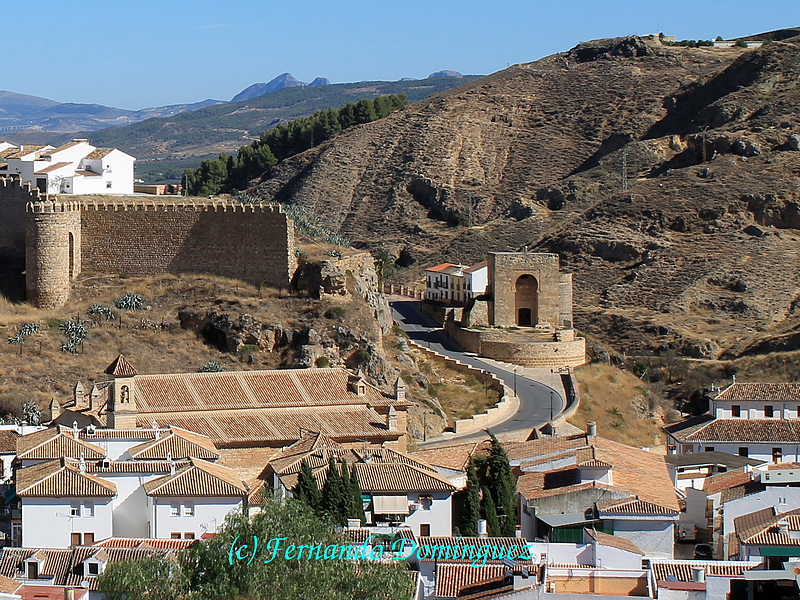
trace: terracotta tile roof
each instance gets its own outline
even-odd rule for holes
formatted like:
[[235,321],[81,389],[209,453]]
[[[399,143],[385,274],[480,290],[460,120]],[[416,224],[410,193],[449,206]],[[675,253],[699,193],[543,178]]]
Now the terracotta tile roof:
[[92,497],[115,496],[117,491],[114,483],[105,480],[86,472],[81,472],[78,467],[60,460],[41,463],[17,470],[17,494],[21,497]]
[[431,465],[442,467],[458,471],[466,471],[470,458],[479,448],[483,442],[475,442],[444,447],[438,447],[434,449],[410,452],[409,455]]
[[257,447],[255,448],[225,448],[220,450],[221,456],[218,463],[233,469],[237,472],[244,481],[248,481],[257,477],[263,473],[266,464],[280,451],[276,448],[268,447]]
[[740,539],[748,539],[753,536],[762,531],[776,521],[775,517],[776,513],[774,507],[768,507],[763,509],[734,518],[734,530]]
[[443,263],[427,269],[425,270],[428,272],[443,272],[452,267],[457,267],[457,265],[450,263]]
[[20,150],[19,149],[15,147],[11,147],[3,150],[0,150],[0,159],[3,159],[12,155],[18,152]]
[[464,272],[471,273],[472,273],[485,267],[488,267],[488,261],[484,260],[470,267],[468,267],[464,268]]
[[739,486],[752,480],[752,472],[747,471],[743,468],[740,468],[711,476],[705,479],[703,485],[703,489],[708,497],[724,490]]
[[606,546],[615,548],[640,555],[645,555],[633,542],[628,539],[608,534],[591,529],[585,528],[584,530],[588,536],[600,544]]
[[257,442],[266,443],[295,442],[303,429],[321,431],[332,437],[355,440],[363,439],[380,441],[398,438],[403,432],[388,432],[386,425],[386,419],[370,408],[356,407],[308,407],[304,409],[262,409],[139,414],[137,425],[145,427],[154,417],[161,423],[209,435],[218,447]]
[[679,422],[663,427],[664,431],[672,435],[677,439],[682,440],[686,436],[690,435],[703,427],[714,419],[713,415],[705,414],[704,415],[692,416]]
[[176,471],[174,475],[167,475],[144,483],[145,492],[151,496],[167,496],[171,497],[190,496],[235,497],[242,497],[248,495],[248,490],[235,471],[226,467],[198,459],[192,458],[190,464]]
[[[126,429],[113,429],[97,428],[90,430],[84,428],[79,431],[79,439],[86,441],[103,441],[111,439],[114,440],[150,440],[155,439],[155,430],[146,428]],[[165,435],[170,432],[169,428],[160,430],[161,434]]]
[[17,454],[17,441],[20,436],[15,430],[0,430],[0,454]]
[[142,443],[129,449],[129,453],[133,459],[150,459],[163,460],[169,458],[175,459],[192,457],[213,460],[217,460],[221,455],[211,440],[206,436],[172,426],[170,433],[156,439]]
[[[356,473],[361,489],[365,492],[393,492],[398,493],[416,491],[423,492],[446,491],[454,492],[457,488],[444,478],[433,472],[416,467],[410,464],[398,463],[355,463]],[[327,479],[328,465],[326,461],[324,466],[314,469],[314,474],[321,489]],[[298,475],[295,473],[279,476],[284,487],[291,490],[297,485]]]
[[249,492],[247,500],[248,506],[259,506],[269,499],[271,498],[271,492],[265,481],[261,480],[254,480],[249,486]]
[[34,172],[35,175],[45,174],[70,165],[73,163],[67,162],[59,162],[54,164],[53,164]]
[[121,548],[167,549],[175,550],[187,548],[197,543],[197,539],[173,539],[151,538],[138,538],[112,537],[98,541],[91,546],[96,547]]
[[[107,462],[105,467],[103,461],[95,463],[87,463],[87,471],[93,474],[122,473],[144,473],[148,474],[157,473],[168,473],[172,466],[180,468],[188,464],[188,461],[176,461],[172,462],[164,460],[126,460],[124,461],[113,461]],[[70,464],[76,464],[72,461]]]
[[[510,461],[518,463],[523,471],[529,466],[548,462],[561,461],[576,466],[562,466],[546,472],[525,473],[517,480],[517,489],[528,500],[593,488],[615,491],[625,497],[634,497],[640,501],[661,507],[666,515],[679,511],[679,505],[668,466],[663,456],[628,446],[604,438],[581,435],[567,438],[533,440],[509,445],[507,449]],[[589,481],[581,483],[578,461],[590,459],[587,466],[602,466],[611,465],[611,484]]]
[[714,400],[718,401],[757,401],[800,402],[800,383],[761,383],[737,382],[720,391]]
[[684,430],[679,433],[673,433],[674,437],[680,441],[693,442],[729,442],[733,443],[742,442],[777,442],[796,443],[800,442],[800,420],[774,419],[715,419],[702,426],[695,428],[688,432]]
[[740,551],[740,544],[739,539],[735,532],[725,535],[728,540],[728,557],[734,557],[738,555]]
[[98,148],[83,158],[87,159],[94,160],[103,158],[115,150],[112,148]]
[[82,144],[86,144],[88,142],[85,140],[74,140],[70,142],[56,148],[50,150],[46,152],[40,156],[45,157],[51,156],[56,153]]
[[75,171],[75,175],[77,175],[87,177],[102,177],[102,173],[96,173],[92,171],[84,169],[79,169]]
[[650,515],[678,516],[679,510],[672,509],[656,504],[642,500],[637,497],[633,497],[625,499],[621,499],[597,502],[596,506],[601,518],[613,515],[627,516]]
[[[528,542],[524,538],[508,537],[452,537],[437,536],[417,538],[418,546],[428,546],[430,550],[419,554],[421,561],[444,561],[455,564],[468,564],[474,561],[482,546],[488,546],[493,548],[496,558],[492,558],[492,552],[487,557],[487,563],[501,563],[501,555],[506,556],[512,548],[516,549],[515,555],[527,555]],[[531,565],[532,561],[528,559],[520,560],[515,559],[520,565]],[[459,557],[466,558],[453,558],[456,552],[456,548]],[[428,558],[423,557],[426,553]]]
[[367,383],[365,395],[359,396],[350,386],[353,375],[343,368],[317,368],[313,369],[298,369],[207,373],[140,375],[135,379],[135,399],[139,413],[163,413],[193,411],[324,406],[360,405],[377,406],[405,405],[384,394],[377,388]]
[[[800,538],[792,537],[791,532],[800,532],[800,509],[796,509],[775,515],[773,511],[774,507],[769,508],[734,519],[734,528],[741,544],[765,546],[800,546]],[[778,526],[779,522],[786,522],[788,526],[785,533],[781,533]]]
[[650,565],[656,581],[672,581],[693,582],[693,567],[704,567],[707,576],[732,577],[743,577],[744,572],[755,567],[758,563],[741,561],[687,561],[680,560],[663,562],[653,560]]
[[486,565],[479,567],[474,567],[470,564],[456,563],[443,563],[436,566],[436,598],[453,598],[464,597],[471,592],[496,587],[505,587],[505,575],[506,567],[501,564]]
[[6,576],[0,575],[0,593],[5,594],[13,594],[19,589],[22,584]]
[[24,577],[25,573],[24,561],[36,554],[45,560],[40,570],[40,579],[53,579],[53,585],[63,585],[68,568],[69,569],[71,556],[73,551],[69,549],[47,549],[13,548],[6,547],[1,549],[0,560],[0,574],[10,578]]
[[115,376],[119,376],[128,377],[137,375],[137,371],[127,360],[122,354],[119,354],[117,358],[107,367],[104,373]]
[[43,149],[49,147],[46,145],[24,145],[22,149],[18,150],[13,153],[6,156],[6,158],[15,159],[19,159],[29,155],[29,154],[41,151]]
[[37,459],[52,460],[65,457],[79,458],[82,454],[86,460],[96,460],[105,457],[105,451],[100,446],[75,438],[72,429],[57,427],[42,430],[19,437],[17,441],[17,454],[19,459]]

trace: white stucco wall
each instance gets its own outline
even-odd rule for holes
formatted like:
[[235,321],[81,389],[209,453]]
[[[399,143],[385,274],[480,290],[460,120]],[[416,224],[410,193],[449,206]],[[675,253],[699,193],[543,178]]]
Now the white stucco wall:
[[[215,532],[223,525],[226,515],[233,510],[241,510],[242,498],[212,498],[192,497],[178,498],[156,497],[148,497],[151,537],[162,538],[170,538],[172,533],[180,533],[182,538],[187,533],[194,533],[198,539],[204,532]],[[180,516],[171,516],[172,502],[180,503]],[[186,506],[192,504],[195,511],[193,515],[187,515]]]
[[613,520],[613,527],[614,535],[625,538],[631,541],[649,557],[673,558],[674,552],[674,521],[648,520]]
[[[28,547],[68,548],[71,543],[71,532],[93,532],[95,541],[112,536],[112,505],[111,498],[106,497],[73,499],[65,498],[22,498],[22,545]],[[72,502],[93,503],[94,511],[93,516],[86,516],[82,509],[79,516],[71,517]]]
[[800,488],[781,486],[771,486],[763,491],[724,503],[723,512],[723,534],[733,533],[734,529],[734,519],[765,508],[774,507],[777,513],[783,513],[800,507]]
[[[422,493],[418,492],[412,492],[408,494],[410,502],[419,504],[423,507],[413,512],[406,517],[405,524],[412,528],[416,537],[420,537],[420,524],[429,524],[431,536],[452,536],[452,511],[451,494],[447,492]],[[419,501],[420,494],[433,496],[433,501]]]

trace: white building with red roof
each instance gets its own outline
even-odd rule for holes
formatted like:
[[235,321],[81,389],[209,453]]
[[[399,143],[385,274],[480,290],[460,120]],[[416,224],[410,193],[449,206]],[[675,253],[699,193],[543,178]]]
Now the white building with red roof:
[[56,148],[49,145],[30,145],[15,147],[5,142],[0,143],[0,175],[17,176],[44,194],[98,194],[127,195],[133,193],[134,166],[135,158],[117,149],[104,149],[93,146],[85,139],[75,139],[68,143]]

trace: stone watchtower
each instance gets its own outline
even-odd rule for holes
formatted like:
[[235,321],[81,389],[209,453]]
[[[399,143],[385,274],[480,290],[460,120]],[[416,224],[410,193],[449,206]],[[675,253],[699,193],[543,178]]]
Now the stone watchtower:
[[488,283],[487,292],[491,298],[488,304],[488,319],[490,324],[502,327],[539,327],[549,329],[572,327],[572,274],[560,274],[558,254],[521,252],[517,253],[498,252],[488,254]]
[[70,282],[81,272],[81,208],[78,202],[35,202],[27,205],[28,217],[26,227],[26,286],[27,298],[34,306],[49,308],[62,306],[69,298]]
[[137,373],[136,369],[121,354],[106,368],[105,373],[114,377],[113,384],[110,391],[109,406],[107,418],[109,427],[115,429],[129,429],[136,428],[136,422],[138,413],[135,396],[135,377]]

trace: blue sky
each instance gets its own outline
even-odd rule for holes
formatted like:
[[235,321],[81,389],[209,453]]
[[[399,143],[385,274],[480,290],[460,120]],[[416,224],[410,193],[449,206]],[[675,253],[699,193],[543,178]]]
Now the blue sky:
[[356,0],[227,0],[112,0],[56,1],[4,0],[3,11],[11,20],[3,29],[1,89],[45,97],[64,102],[96,103],[130,109],[211,99],[227,100],[252,83],[268,81],[284,71],[305,82],[321,75],[336,83],[376,79],[423,78],[435,70],[451,69],[467,74],[488,74],[515,63],[527,62],[570,48],[582,40],[661,31],[685,39],[725,38],[800,25],[799,0],[546,1]]

